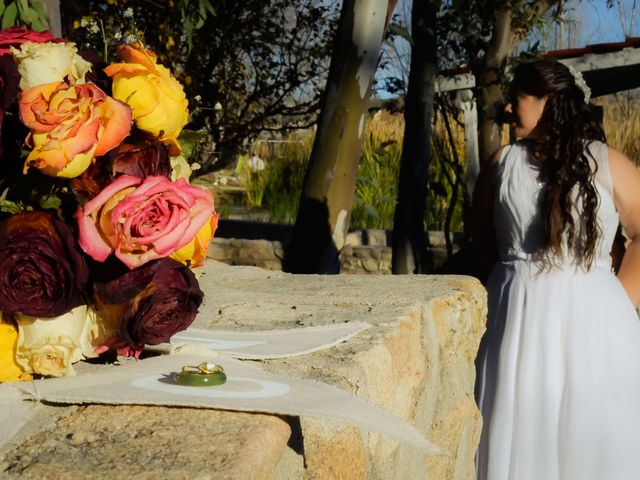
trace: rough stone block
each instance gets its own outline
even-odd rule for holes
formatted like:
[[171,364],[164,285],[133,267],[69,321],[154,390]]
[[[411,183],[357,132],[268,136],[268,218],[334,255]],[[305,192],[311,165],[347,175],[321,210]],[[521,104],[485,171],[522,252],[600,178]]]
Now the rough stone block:
[[379,263],[376,259],[372,258],[366,258],[362,259],[362,265],[365,271],[371,273],[377,272],[379,269]]
[[[72,479],[120,478],[153,479],[163,478],[196,480],[233,479],[268,479],[274,476],[291,432],[289,425],[276,416],[183,408],[128,406],[102,406],[94,405],[80,408],[56,423],[54,427],[34,433],[22,445],[7,452],[0,464],[1,478],[40,479]],[[238,443],[238,432],[243,432],[243,441]]]
[[[179,408],[107,406],[72,407],[41,405],[32,429],[0,453],[0,478],[102,478],[109,476],[141,478],[228,479],[389,479],[474,480],[474,455],[479,440],[481,420],[473,398],[475,358],[486,315],[486,294],[480,283],[470,277],[413,275],[384,277],[373,275],[297,276],[250,267],[233,267],[211,261],[212,269],[200,279],[202,287],[216,307],[211,316],[197,318],[194,328],[245,330],[279,329],[355,321],[367,321],[372,327],[331,348],[296,357],[261,361],[261,368],[282,375],[324,382],[346,391],[413,424],[449,455],[429,456],[387,436],[321,418],[289,417],[284,421],[279,416]],[[63,419],[54,422],[41,420],[53,416]]]

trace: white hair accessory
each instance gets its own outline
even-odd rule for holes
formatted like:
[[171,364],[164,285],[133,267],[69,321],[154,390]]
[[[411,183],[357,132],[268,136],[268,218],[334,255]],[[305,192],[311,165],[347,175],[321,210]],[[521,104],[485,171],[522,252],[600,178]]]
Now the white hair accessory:
[[583,76],[581,72],[577,71],[575,68],[570,65],[566,65],[566,66],[573,77],[576,85],[584,94],[584,101],[587,105],[589,103],[591,95],[591,90],[586,83]]

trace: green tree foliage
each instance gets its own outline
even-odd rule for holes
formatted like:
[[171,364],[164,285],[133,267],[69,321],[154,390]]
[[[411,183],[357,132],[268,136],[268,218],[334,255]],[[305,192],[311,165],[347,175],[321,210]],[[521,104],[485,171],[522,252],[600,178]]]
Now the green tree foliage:
[[17,25],[26,27],[35,31],[42,31],[48,29],[48,15],[44,4],[39,0],[18,0],[10,1],[0,0],[0,20],[1,28],[6,28]]
[[[259,133],[268,130],[290,130],[311,125],[315,122],[329,64],[330,47],[338,14],[335,3],[318,0],[162,0],[62,0],[63,33],[82,47],[102,51],[106,40],[108,60],[115,60],[114,45],[123,41],[140,40],[158,55],[159,61],[169,67],[183,84],[191,101],[192,121],[190,128],[206,128],[211,134],[221,161],[215,167],[227,164],[241,148]],[[205,173],[211,166],[206,166],[199,173]]]

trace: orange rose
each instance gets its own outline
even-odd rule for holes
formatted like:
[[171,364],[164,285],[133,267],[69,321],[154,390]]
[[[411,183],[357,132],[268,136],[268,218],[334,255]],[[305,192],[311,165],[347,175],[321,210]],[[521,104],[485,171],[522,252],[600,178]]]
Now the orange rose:
[[129,134],[131,126],[131,111],[127,105],[108,96],[93,83],[70,85],[65,82],[55,82],[37,86],[23,91],[20,97],[20,119],[31,131],[26,140],[27,144],[33,148],[28,157],[24,168],[25,172],[32,166],[49,176],[69,178],[77,177],[86,170],[96,156],[103,155],[116,146]]

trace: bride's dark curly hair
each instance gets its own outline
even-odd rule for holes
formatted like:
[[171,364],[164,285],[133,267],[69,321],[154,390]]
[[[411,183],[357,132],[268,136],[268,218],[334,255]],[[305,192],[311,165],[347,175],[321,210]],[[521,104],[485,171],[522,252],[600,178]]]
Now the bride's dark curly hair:
[[[552,61],[538,61],[519,65],[514,70],[514,77],[510,87],[509,97],[515,101],[519,93],[546,99],[542,115],[537,125],[535,138],[526,141],[534,158],[541,163],[540,176],[545,185],[541,194],[542,230],[542,244],[536,256],[544,266],[549,267],[563,254],[564,238],[580,264],[588,269],[593,262],[601,230],[597,221],[598,197],[594,182],[597,164],[585,147],[592,140],[606,141],[602,126],[591,108],[585,101],[585,94],[576,84],[575,79],[569,69],[561,63]],[[580,206],[579,217],[574,218],[576,203]],[[580,220],[579,226],[575,224],[575,218]]]

